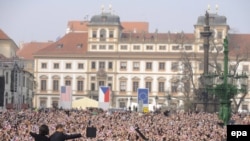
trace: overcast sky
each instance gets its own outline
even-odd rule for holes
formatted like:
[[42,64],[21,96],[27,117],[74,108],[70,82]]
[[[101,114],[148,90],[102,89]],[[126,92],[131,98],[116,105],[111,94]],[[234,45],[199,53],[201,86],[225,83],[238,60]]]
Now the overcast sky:
[[93,15],[100,14],[102,4],[106,10],[111,3],[113,11],[116,15],[120,16],[121,21],[144,21],[149,22],[150,32],[154,32],[156,28],[160,32],[179,32],[183,31],[186,33],[193,33],[194,29],[193,25],[197,22],[198,16],[204,15],[208,4],[210,4],[211,12],[215,12],[215,6],[217,3],[219,7],[218,14],[226,16],[228,24],[234,33],[246,33],[250,34],[250,0],[0,0],[0,28],[11,38],[18,44],[22,41],[24,42],[37,41],[46,41],[51,40],[55,41],[57,37],[62,37],[65,33],[67,26],[67,22],[71,20],[84,20],[87,14],[89,20]]

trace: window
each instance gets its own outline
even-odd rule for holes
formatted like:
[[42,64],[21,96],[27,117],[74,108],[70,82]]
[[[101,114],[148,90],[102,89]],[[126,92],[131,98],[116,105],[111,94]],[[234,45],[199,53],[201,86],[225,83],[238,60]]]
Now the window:
[[71,69],[71,63],[66,63],[66,69]]
[[91,69],[96,69],[96,63],[95,62],[91,62]]
[[46,80],[41,80],[41,91],[46,91],[47,87],[46,89]]
[[83,90],[83,80],[78,80],[77,83],[77,90],[78,92],[82,92]]
[[172,48],[172,50],[179,50],[179,45],[173,45]]
[[91,46],[92,50],[96,50],[97,49],[97,45],[93,45]]
[[53,91],[59,91],[59,81],[57,80],[53,80]]
[[173,71],[177,71],[178,69],[178,62],[172,62],[171,65],[171,70]]
[[91,76],[91,81],[95,81],[97,79],[93,76]]
[[105,85],[104,81],[99,81],[99,88],[101,86],[105,86]]
[[120,81],[120,90],[121,92],[125,92],[126,90],[126,81]]
[[24,75],[22,79],[23,80],[22,84],[23,82],[23,87],[25,87],[25,77]]
[[105,62],[99,62],[99,69],[105,69]]
[[127,62],[121,62],[120,65],[120,69],[125,70],[126,70]]
[[171,83],[171,91],[172,93],[176,93],[177,91],[177,84],[175,83]]
[[82,63],[78,63],[78,69],[84,69],[84,64]]
[[244,110],[248,111],[248,105],[246,104],[242,104],[242,110]]
[[66,86],[71,86],[71,80],[66,80],[65,83]]
[[112,90],[112,83],[108,83],[108,85],[110,89],[111,92]]
[[101,50],[105,50],[106,49],[106,45],[99,45],[99,49]]
[[192,46],[191,45],[187,45],[186,47],[185,45],[185,50],[192,50]]
[[236,69],[236,65],[229,65],[229,71],[234,70]]
[[146,82],[145,86],[146,84],[146,88],[150,89],[149,90],[150,93],[152,89],[151,86],[152,82]]
[[249,70],[249,66],[247,65],[243,65],[243,70],[244,72],[248,72]]
[[151,45],[147,45],[146,48],[146,50],[153,50],[153,46]]
[[54,69],[59,69],[59,63],[54,63],[53,66]]
[[41,66],[42,69],[46,69],[47,67],[47,63],[42,63]]
[[112,62],[108,62],[108,69],[112,69],[113,67],[113,63]]
[[138,45],[134,45],[133,48],[133,50],[140,50],[140,46]]
[[120,48],[122,50],[127,50],[128,46],[127,48],[127,45],[121,45]]
[[199,64],[199,70],[203,70],[204,68],[204,63],[202,62],[200,63]]
[[105,29],[101,29],[100,32],[100,39],[101,41],[105,41],[106,39],[106,30]]
[[92,38],[96,38],[97,36],[97,31],[92,31]]
[[158,85],[158,92],[164,92],[165,88],[164,85],[165,87],[165,83],[163,82],[159,82]]
[[159,50],[166,50],[166,46],[161,45],[160,47],[159,45]]
[[222,32],[220,31],[217,32],[217,37],[218,39],[222,39]]
[[204,48],[201,44],[201,46],[199,46],[199,50],[201,51],[205,49]]
[[109,38],[113,38],[114,36],[114,31],[110,30],[109,33]]
[[133,62],[133,70],[139,70],[140,69],[139,66],[139,62]]
[[134,81],[133,84],[133,90],[132,88],[133,92],[137,92],[138,86],[139,88],[139,82],[138,81]]
[[5,80],[6,84],[8,84],[9,78],[9,74],[10,73],[6,72],[6,76]]
[[112,75],[111,77],[110,75],[108,78],[108,81],[112,81],[113,79]]
[[91,91],[95,91],[95,83],[91,83]]
[[165,63],[163,62],[159,62],[159,70],[165,70]]
[[113,50],[114,48],[114,46],[112,45],[107,46],[109,47],[109,50]]
[[146,62],[146,70],[151,70],[152,68],[152,62]]

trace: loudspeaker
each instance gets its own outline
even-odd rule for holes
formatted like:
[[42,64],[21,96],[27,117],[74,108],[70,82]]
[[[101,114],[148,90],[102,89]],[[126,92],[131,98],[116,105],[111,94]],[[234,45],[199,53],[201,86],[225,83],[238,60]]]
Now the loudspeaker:
[[4,106],[4,97],[5,85],[5,81],[4,77],[0,77],[0,105],[1,107]]
[[95,138],[96,137],[96,133],[97,129],[94,127],[87,127],[86,136],[86,137],[91,138]]

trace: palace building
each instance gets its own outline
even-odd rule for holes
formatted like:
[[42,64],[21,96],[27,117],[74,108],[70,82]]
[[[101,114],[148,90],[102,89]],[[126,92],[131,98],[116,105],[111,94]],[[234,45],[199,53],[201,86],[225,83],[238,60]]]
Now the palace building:
[[[65,35],[57,41],[40,50],[33,54],[34,60],[34,74],[36,85],[36,89],[33,102],[35,107],[51,107],[54,105],[58,105],[61,86],[69,85],[72,86],[73,100],[75,100],[87,97],[98,100],[98,94],[99,86],[110,86],[112,91],[111,98],[111,106],[115,108],[122,108],[135,107],[137,102],[137,88],[148,88],[150,109],[154,106],[159,107],[163,105],[170,105],[178,109],[183,109],[186,97],[192,98],[194,95],[194,86],[198,87],[199,83],[198,79],[203,72],[203,39],[200,34],[203,30],[205,22],[205,16],[200,16],[194,26],[194,33],[173,33],[169,32],[165,33],[161,33],[157,30],[151,34],[149,31],[149,23],[145,22],[124,22],[120,21],[120,17],[108,12],[103,12],[99,14],[92,16],[89,21],[70,21]],[[229,27],[226,17],[214,13],[210,13],[210,24],[212,33],[210,49],[212,53],[216,53],[221,54],[216,59],[219,64],[223,65],[223,40],[227,35],[230,41],[231,65],[233,65],[236,51],[231,51],[238,47],[238,52],[249,47],[250,34],[229,34]],[[242,61],[238,67],[239,71],[244,71],[248,73],[249,69],[249,58]],[[245,109],[249,109],[249,96],[246,96],[245,104],[243,103]],[[185,62],[187,59],[191,67],[189,70]],[[209,67],[209,71],[214,71],[214,67]],[[192,73],[192,81],[188,79]],[[215,59],[211,55],[211,60]]]

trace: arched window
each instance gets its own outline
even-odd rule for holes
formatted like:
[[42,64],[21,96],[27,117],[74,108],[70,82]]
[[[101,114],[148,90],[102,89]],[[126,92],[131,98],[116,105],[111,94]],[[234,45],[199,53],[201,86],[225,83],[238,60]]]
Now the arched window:
[[100,39],[101,41],[105,41],[106,39],[106,30],[105,29],[101,29],[100,32]]

